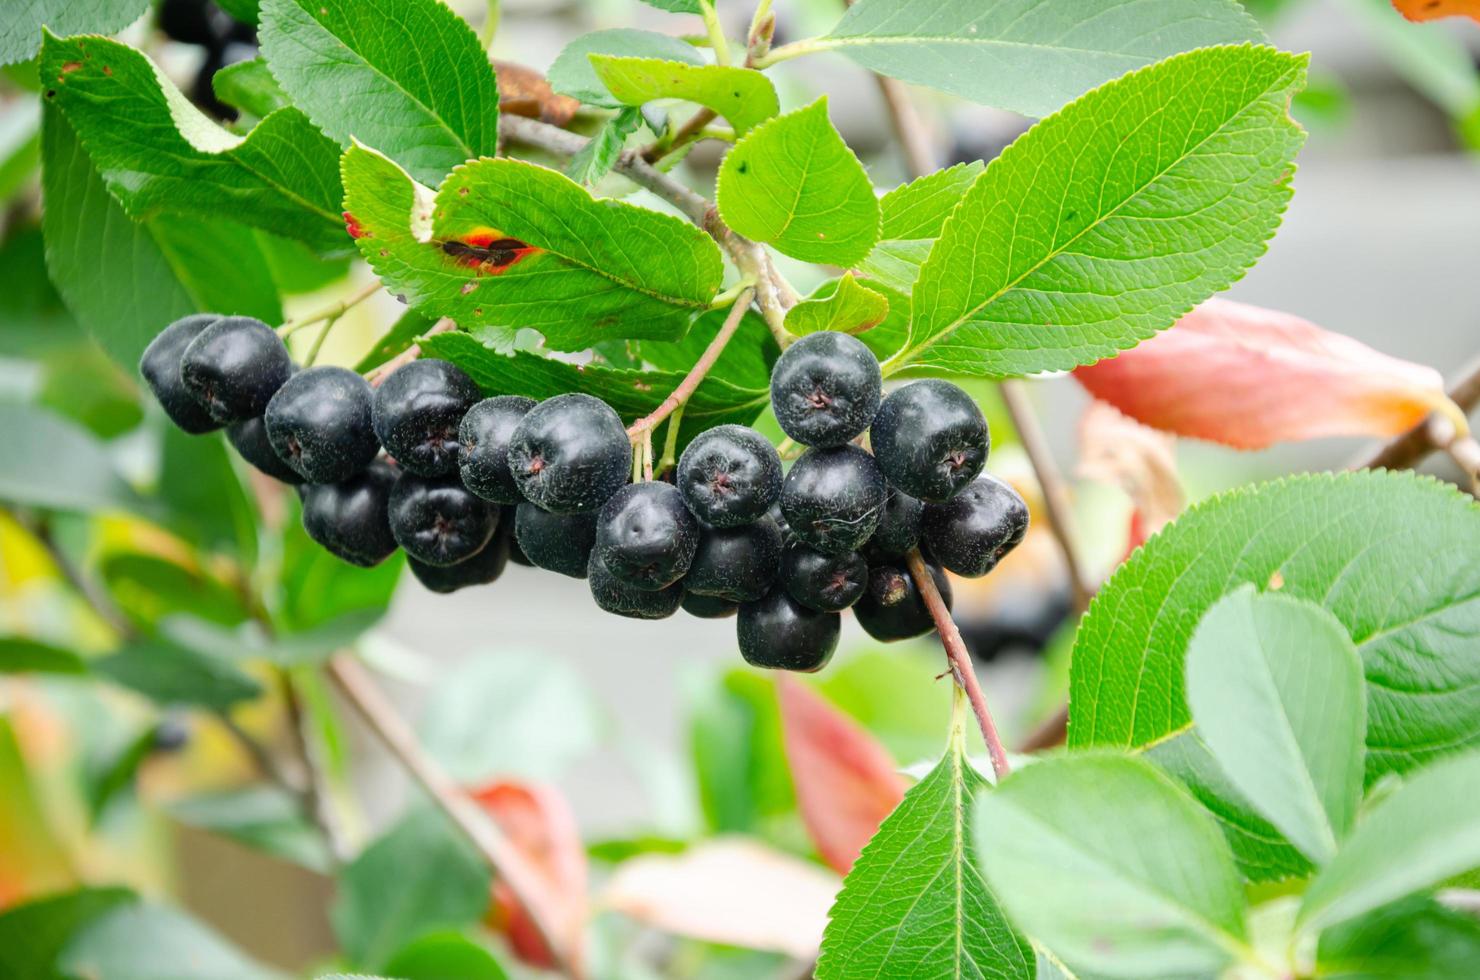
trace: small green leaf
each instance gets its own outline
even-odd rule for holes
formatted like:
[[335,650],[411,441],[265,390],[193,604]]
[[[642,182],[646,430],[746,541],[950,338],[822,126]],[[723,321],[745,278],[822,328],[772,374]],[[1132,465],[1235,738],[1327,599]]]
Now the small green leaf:
[[660,99],[680,99],[702,105],[722,116],[742,135],[779,112],[779,103],[774,86],[766,76],[752,69],[717,65],[695,65],[653,58],[590,54],[589,58],[598,77],[607,89],[622,105],[637,106]]
[[880,199],[881,223],[881,239],[886,240],[931,239],[939,236],[947,219],[986,166],[980,161],[958,164],[923,176],[891,190]]
[[1417,892],[1436,887],[1450,877],[1480,866],[1480,811],[1474,804],[1480,797],[1480,753],[1472,752],[1431,764],[1406,778],[1403,784],[1373,805],[1334,857],[1313,879],[1303,898],[1298,921],[1311,933],[1375,910]]
[[96,673],[122,686],[135,691],[162,705],[182,704],[202,706],[225,711],[238,702],[253,699],[262,693],[261,685],[232,664],[211,654],[189,649],[161,639],[142,639],[129,644],[118,651],[98,659],[92,664]]
[[158,727],[151,724],[117,747],[117,751],[100,759],[91,760],[84,777],[84,786],[88,800],[88,815],[91,826],[95,828],[110,803],[121,794],[132,787],[141,765],[156,749]]
[[699,801],[709,830],[719,833],[741,833],[765,837],[779,817],[796,812],[795,790],[783,745],[783,731],[774,685],[769,679],[750,671],[734,669],[715,675],[689,675],[684,688],[687,711],[687,740],[692,756]]
[[623,105],[606,90],[590,60],[590,55],[611,55],[623,57],[652,58],[698,66],[705,63],[692,46],[676,38],[655,32],[619,28],[589,33],[575,39],[560,52],[547,73],[547,79],[554,91],[573,97],[586,104],[614,109]]
[[1473,914],[1448,908],[1429,898],[1416,898],[1384,907],[1366,915],[1323,931],[1319,938],[1316,975],[1344,980],[1467,980],[1474,975],[1475,965],[1480,962],[1480,922]]
[[297,506],[286,517],[281,540],[282,570],[276,582],[280,591],[277,597],[275,623],[281,633],[288,637],[288,649],[306,637],[325,636],[319,631],[337,629],[351,616],[378,618],[387,608],[405,564],[404,557],[396,555],[372,568],[360,568],[338,559],[316,544],[303,530]]
[[1234,959],[1248,955],[1244,894],[1226,844],[1210,816],[1174,783],[1141,759],[1101,754],[1082,754],[1040,761],[1021,770],[976,799],[978,854],[992,889],[1017,924],[1074,968],[1126,977],[1212,975]]
[[958,712],[948,748],[938,765],[908,792],[865,847],[847,877],[830,912],[815,975],[820,979],[865,976],[912,976],[1020,978],[1030,980],[1035,976],[1031,948],[1011,927],[977,866],[980,846],[1002,847],[1000,840],[977,841],[970,822],[975,797],[990,790],[966,758],[964,732]]
[[866,172],[829,120],[825,96],[806,107],[768,121],[747,134],[727,153],[718,176],[717,201],[722,218],[738,233],[773,246],[785,254],[804,261],[847,266],[866,256],[879,237],[879,205]]
[[851,273],[845,273],[838,281],[822,286],[810,297],[789,309],[785,317],[785,326],[792,334],[803,335],[819,331],[835,331],[854,334],[866,331],[882,322],[890,310],[890,301],[885,295],[857,282]]
[[36,672],[40,673],[79,674],[87,673],[87,665],[83,658],[73,651],[24,636],[0,636],[0,674]]
[[215,978],[234,980],[282,980],[282,974],[256,963],[212,930],[180,910],[150,903],[127,903],[91,921],[67,946],[61,958],[61,970],[68,976],[105,978],[111,980],[188,980]]
[[40,362],[42,374],[35,404],[79,423],[101,439],[111,440],[137,428],[144,418],[138,383],[121,366],[109,358],[99,345],[87,343],[46,355]]
[[700,0],[642,0],[648,5],[665,11],[677,13],[701,14]]
[[695,311],[706,309],[721,282],[722,264],[716,244],[706,234],[681,219],[614,200],[597,199],[559,172],[514,159],[483,159],[457,168],[433,199],[388,158],[358,145],[344,153],[345,208],[359,229],[359,249],[391,290],[425,313],[449,316],[466,328],[487,327],[508,342],[515,327],[538,329],[552,348],[577,351],[607,338],[673,339],[682,335]]
[[306,821],[298,801],[275,786],[257,785],[190,796],[167,805],[167,814],[185,825],[225,836],[256,850],[287,860],[314,871],[326,873],[333,864],[320,832]]
[[565,173],[573,180],[585,186],[592,186],[610,171],[621,155],[625,141],[642,123],[642,113],[632,106],[621,110],[605,122],[580,151],[569,160]]
[[481,156],[495,156],[497,149],[498,93],[488,56],[470,26],[440,0],[262,0],[260,37],[263,51],[274,76],[315,125],[347,147],[357,138],[396,161],[420,182],[435,187],[456,165]]
[[42,40],[43,27],[59,34],[113,34],[130,25],[149,9],[149,0],[27,0],[23,4],[7,5],[6,16],[0,20],[0,66],[27,60],[35,54]]
[[11,906],[0,913],[0,976],[31,980],[64,980],[56,962],[69,941],[91,922],[113,909],[136,901],[133,892],[123,888],[87,888],[44,897]]
[[36,406],[0,401],[0,432],[6,432],[7,463],[0,469],[0,501],[52,510],[103,511],[114,509],[138,511],[145,509],[143,501],[118,474],[103,444],[79,425]]
[[507,974],[489,950],[475,941],[455,932],[443,932],[428,935],[415,940],[394,954],[384,968],[387,974],[400,980],[447,980],[454,977],[458,980],[507,980]]
[[160,620],[170,616],[187,614],[221,625],[235,625],[244,621],[248,615],[236,591],[195,564],[188,566],[161,557],[133,552],[113,552],[105,555],[100,565],[100,575],[113,600],[130,619],[146,629],[152,629]]
[[212,90],[219,101],[262,119],[276,110],[292,105],[292,100],[268,69],[267,63],[260,57],[224,66],[211,77]]

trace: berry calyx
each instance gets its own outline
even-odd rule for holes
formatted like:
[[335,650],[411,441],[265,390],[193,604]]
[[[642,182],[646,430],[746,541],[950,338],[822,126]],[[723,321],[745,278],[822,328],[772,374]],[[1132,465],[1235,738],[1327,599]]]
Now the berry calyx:
[[594,513],[630,478],[632,447],[619,416],[601,400],[580,392],[548,398],[529,411],[517,425],[509,441],[508,467],[520,492],[531,502],[550,512],[563,514]]
[[584,579],[596,540],[596,516],[587,514],[559,515],[545,511],[530,502],[518,504],[515,516],[515,540],[523,556],[534,566],[575,578]]
[[844,445],[868,429],[879,407],[882,381],[879,363],[867,346],[851,335],[825,330],[804,336],[785,350],[772,369],[771,400],[779,424],[789,437],[804,445],[824,448]]
[[697,549],[684,580],[687,593],[705,595],[737,602],[758,600],[769,591],[778,574],[782,548],[781,532],[771,520],[764,517],[754,523],[732,528],[700,527]]
[[1029,524],[1029,509],[1016,490],[1006,483],[985,473],[947,502],[926,506],[923,520],[923,536],[933,560],[954,573],[967,577],[979,577],[991,571],[1001,559],[1023,540]]
[[463,484],[470,490],[484,499],[503,504],[518,504],[524,499],[508,467],[508,450],[511,437],[519,422],[537,403],[534,399],[520,396],[500,396],[482,400],[471,407],[464,416],[459,427],[459,440],[461,447],[459,466]]
[[890,394],[881,405],[870,432],[870,446],[889,483],[926,502],[942,502],[951,498],[980,474],[988,456],[990,441],[988,426],[982,411],[960,386],[938,379],[927,379],[907,385]]
[[368,465],[381,450],[372,426],[372,390],[363,377],[343,367],[308,367],[289,378],[270,400],[263,418],[272,449],[285,464],[309,483],[332,483],[345,480]]
[[493,535],[500,515],[497,507],[469,492],[456,477],[426,478],[404,472],[389,495],[389,524],[396,540],[410,557],[429,565],[452,565],[472,557],[487,545]]
[[785,478],[780,504],[792,535],[824,554],[841,554],[858,549],[873,534],[883,510],[886,494],[885,482],[872,456],[856,446],[845,445],[826,449],[811,449],[799,458]]
[[376,390],[373,409],[374,430],[381,444],[405,471],[423,477],[445,476],[457,470],[460,450],[459,427],[465,413],[481,399],[481,390],[462,369],[447,361],[427,358],[411,361],[392,372]]
[[823,612],[839,612],[853,605],[863,593],[868,581],[869,566],[858,552],[848,552],[838,555],[825,555],[799,542],[793,542],[784,550],[780,572],[780,584],[792,598],[811,609]]
[[685,506],[678,491],[671,484],[646,482],[622,486],[603,504],[597,520],[596,552],[611,576],[634,588],[650,590],[662,589],[676,582],[688,572],[698,544],[699,524]]
[[[933,630],[934,622],[913,578],[904,565],[882,565],[870,569],[867,589],[853,608],[859,624],[871,637],[882,642],[889,642],[921,636]],[[927,564],[937,589],[948,608],[952,605],[953,598],[948,579],[938,567]]]
[[741,604],[737,620],[737,637],[742,655],[747,662],[757,667],[815,673],[827,664],[836,649],[841,629],[841,617],[836,613],[819,612],[803,606],[781,589],[775,589],[760,600]]
[[655,590],[636,588],[615,577],[602,562],[599,550],[593,550],[588,569],[588,582],[592,596],[599,608],[614,614],[637,619],[662,619],[671,616],[680,607],[684,594],[683,587],[677,583]]
[[198,333],[183,351],[180,363],[180,375],[185,388],[216,422],[225,424],[261,415],[272,397],[293,372],[293,365],[286,347],[270,326],[251,317],[228,316],[217,318]]
[[143,353],[139,365],[140,372],[164,411],[173,423],[188,434],[200,434],[217,429],[221,426],[187,388],[181,376],[181,362],[185,350],[198,335],[220,317],[216,314],[195,314],[176,320],[155,336]]
[[687,506],[700,520],[713,527],[724,528],[748,524],[762,517],[779,497],[782,480],[781,461],[774,447],[754,429],[738,425],[722,425],[704,432],[689,443],[680,458],[676,472],[676,484]]
[[304,478],[284,461],[273,448],[269,439],[264,418],[260,416],[231,424],[226,430],[228,440],[242,458],[259,471],[289,485],[299,485],[305,482]]
[[388,517],[388,506],[391,490],[397,481],[398,471],[383,460],[376,460],[362,472],[341,483],[308,485],[302,491],[302,519],[305,530],[313,540],[344,561],[363,567],[370,567],[378,564],[397,550],[397,542],[391,530]]

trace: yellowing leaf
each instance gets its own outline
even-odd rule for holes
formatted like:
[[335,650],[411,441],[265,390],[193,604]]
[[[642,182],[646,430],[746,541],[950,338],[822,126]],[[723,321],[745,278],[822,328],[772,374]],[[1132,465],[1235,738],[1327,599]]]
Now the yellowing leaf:
[[589,58],[600,80],[620,103],[635,106],[660,99],[681,99],[705,106],[728,120],[741,135],[780,111],[775,88],[767,77],[753,69],[714,65],[694,65],[657,58],[590,54]]
[[1420,22],[1455,16],[1466,16],[1480,22],[1480,0],[1392,0],[1393,7],[1404,17],[1411,21]]

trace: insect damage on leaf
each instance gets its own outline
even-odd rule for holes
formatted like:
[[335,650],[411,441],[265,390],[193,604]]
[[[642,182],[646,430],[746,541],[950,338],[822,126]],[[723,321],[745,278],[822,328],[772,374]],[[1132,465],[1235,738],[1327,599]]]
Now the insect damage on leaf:
[[476,269],[479,274],[500,274],[526,258],[543,250],[494,229],[480,229],[457,239],[443,241],[439,244],[443,252],[465,266]]

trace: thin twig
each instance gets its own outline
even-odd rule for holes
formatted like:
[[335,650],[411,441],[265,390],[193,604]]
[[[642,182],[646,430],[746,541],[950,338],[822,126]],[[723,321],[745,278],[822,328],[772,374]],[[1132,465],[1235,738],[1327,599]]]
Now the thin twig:
[[305,316],[293,318],[284,322],[278,329],[283,336],[288,336],[300,329],[322,321],[336,319],[354,307],[377,293],[384,288],[381,280],[375,279],[349,297],[331,304]]
[[959,631],[918,549],[914,549],[907,556],[908,569],[931,616],[946,652],[950,668],[956,682],[967,696],[987,747],[997,780],[1001,782],[1010,772],[1010,764],[984,696],[976,677],[969,653]]
[[737,297],[721,327],[694,365],[672,393],[651,413],[633,423],[626,431],[635,440],[641,435],[650,438],[652,430],[673,412],[685,404],[713,366],[740,325],[755,293],[754,288],[745,288]]
[[640,151],[641,158],[648,163],[656,163],[668,154],[676,151],[688,143],[700,137],[701,133],[708,124],[716,119],[718,115],[713,109],[700,109],[692,116],[667,140],[658,139]]
[[901,145],[907,171],[912,178],[920,177],[935,169],[935,156],[926,129],[904,86],[896,80],[876,73],[874,77]]
[[348,849],[345,845],[336,816],[330,803],[330,794],[323,778],[323,768],[318,759],[308,735],[308,721],[299,690],[290,670],[280,667],[277,671],[280,690],[286,706],[290,731],[294,747],[304,773],[303,792],[305,807],[310,811],[334,861],[341,864],[348,856]]
[[[416,359],[420,354],[420,348],[418,344],[413,344],[404,351],[377,367],[368,377],[369,382],[373,387],[378,386],[381,382],[398,368]],[[442,318],[427,332],[427,336],[435,335],[453,330],[457,325],[450,319]]]
[[1026,736],[1020,745],[1019,751],[1025,753],[1040,751],[1063,744],[1067,736],[1069,716],[1069,706],[1066,701],[1049,717],[1043,721]]
[[[1349,469],[1376,468],[1403,469],[1415,466],[1434,451],[1447,450],[1466,439],[1452,422],[1435,412],[1407,432],[1394,438],[1373,451],[1364,453],[1349,464]],[[1480,357],[1476,357],[1458,373],[1447,388],[1448,397],[1463,413],[1469,413],[1480,400]],[[1476,476],[1476,469],[1467,464],[1467,458],[1480,455],[1480,450],[1461,445],[1457,460],[1472,476]],[[1476,463],[1479,459],[1470,458],[1468,463]]]
[[373,732],[468,839],[526,911],[535,930],[567,975],[580,978],[583,974],[579,935],[562,935],[551,909],[549,894],[533,868],[474,800],[425,752],[414,733],[360,663],[350,655],[341,653],[329,660],[327,674]]

